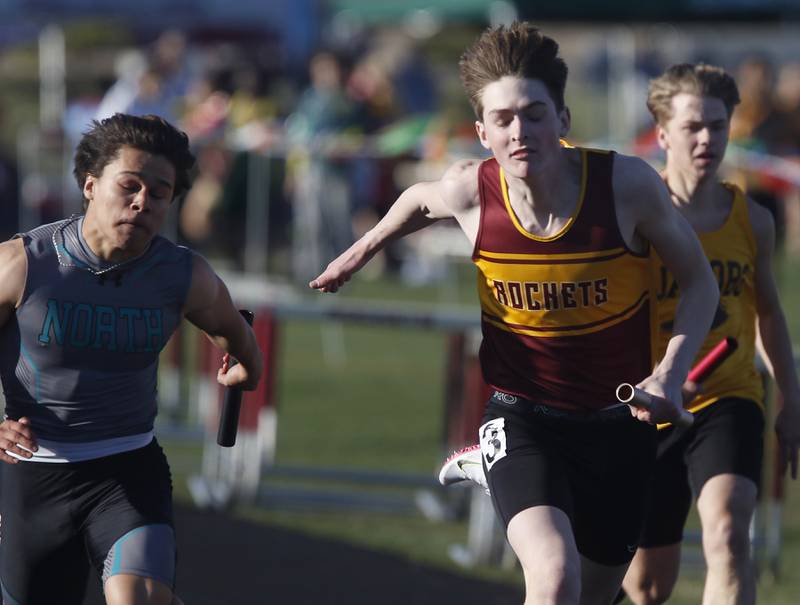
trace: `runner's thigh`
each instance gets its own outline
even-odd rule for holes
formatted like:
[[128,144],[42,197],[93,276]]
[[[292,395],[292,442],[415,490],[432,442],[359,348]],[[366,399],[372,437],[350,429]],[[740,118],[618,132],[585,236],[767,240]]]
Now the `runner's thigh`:
[[2,482],[0,489],[0,575],[4,601],[11,604],[38,605],[79,605],[83,600],[89,569],[89,561],[77,528],[71,515],[68,496],[71,492],[72,474],[67,468],[52,464],[20,462],[14,465],[1,464]]

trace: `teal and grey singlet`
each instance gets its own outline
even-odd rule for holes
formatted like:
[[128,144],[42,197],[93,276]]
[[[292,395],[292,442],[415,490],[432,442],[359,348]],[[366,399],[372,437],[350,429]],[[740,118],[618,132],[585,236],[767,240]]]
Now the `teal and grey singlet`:
[[28,266],[24,295],[16,313],[0,331],[0,371],[6,402],[6,416],[15,419],[27,416],[41,448],[34,460],[65,462],[111,454],[145,445],[152,437],[156,408],[158,355],[179,323],[192,275],[192,252],[156,235],[146,253],[122,264],[109,264],[95,256],[81,235],[82,217],[75,217],[22,233]]

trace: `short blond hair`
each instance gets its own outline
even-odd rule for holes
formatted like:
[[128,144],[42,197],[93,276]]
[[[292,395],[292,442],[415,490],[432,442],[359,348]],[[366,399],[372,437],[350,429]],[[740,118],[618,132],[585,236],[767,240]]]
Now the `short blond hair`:
[[729,119],[734,108],[740,101],[738,88],[734,79],[722,68],[702,63],[696,64],[683,63],[671,66],[660,76],[650,81],[647,102],[647,107],[657,123],[663,126],[672,116],[672,100],[677,94],[686,93],[698,96],[708,96],[720,99],[725,106]]

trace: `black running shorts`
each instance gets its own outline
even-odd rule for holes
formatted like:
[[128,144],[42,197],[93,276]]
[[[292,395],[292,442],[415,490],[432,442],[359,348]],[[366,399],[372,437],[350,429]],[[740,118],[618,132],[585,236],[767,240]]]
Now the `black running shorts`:
[[[15,465],[1,464],[0,514],[3,523],[0,544],[0,577],[5,603],[31,605],[81,605],[90,566],[101,576],[110,572],[109,565],[117,572],[124,573],[135,568],[144,570],[139,575],[151,575],[171,586],[174,584],[175,550],[174,546],[171,478],[166,458],[154,439],[148,446],[128,452],[77,463],[41,463],[21,462]],[[158,547],[153,553],[153,539],[145,546],[139,534],[148,532],[151,527]],[[156,569],[150,574],[148,568]]]
[[659,431],[659,441],[670,446],[657,459],[653,495],[646,519],[641,542],[642,547],[654,547],[680,543],[683,538],[683,530],[693,498],[698,497],[703,486],[710,478],[722,474],[736,474],[749,479],[760,488],[763,454],[764,428],[765,423],[762,411],[754,401],[738,398],[727,398],[718,401],[696,413],[693,425],[676,440],[671,435],[673,427]]
[[582,555],[597,563],[614,566],[629,562],[636,550],[644,517],[644,507],[648,499],[656,450],[656,428],[633,418],[627,405],[590,413],[566,412],[496,391],[488,403],[479,433],[484,465],[495,509],[506,528],[514,516],[525,509],[542,505],[553,506],[563,511],[571,521],[578,549]]

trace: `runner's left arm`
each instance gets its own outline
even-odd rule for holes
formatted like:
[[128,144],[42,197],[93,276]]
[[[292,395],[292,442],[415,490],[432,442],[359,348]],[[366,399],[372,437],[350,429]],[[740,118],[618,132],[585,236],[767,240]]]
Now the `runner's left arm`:
[[245,390],[253,390],[258,383],[263,369],[263,360],[253,331],[234,306],[227,288],[208,263],[201,255],[194,253],[191,284],[184,308],[184,315],[190,322],[203,331],[216,346],[237,359],[238,364],[230,368],[227,358],[218,374],[218,381],[225,386],[237,386]]
[[754,282],[755,286],[758,326],[764,350],[773,372],[775,381],[783,397],[783,406],[776,417],[775,428],[779,441],[780,460],[783,470],[790,466],[792,479],[798,476],[798,449],[800,445],[800,386],[796,373],[791,341],[784,313],[779,298],[772,266],[775,241],[775,228],[771,213],[754,202],[748,201],[750,220],[757,247]]

